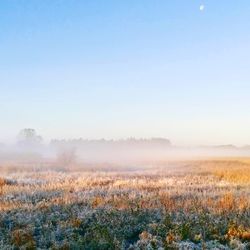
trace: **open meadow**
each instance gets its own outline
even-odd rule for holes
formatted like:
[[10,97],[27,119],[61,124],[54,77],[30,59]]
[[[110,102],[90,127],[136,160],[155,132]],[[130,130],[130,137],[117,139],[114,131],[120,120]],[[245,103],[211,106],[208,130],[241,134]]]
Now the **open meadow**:
[[131,168],[103,166],[73,167],[69,169],[61,169],[42,166],[25,166],[1,165],[0,194],[0,249],[250,249],[250,159],[241,159],[220,159],[185,161],[159,162],[146,167],[135,167]]

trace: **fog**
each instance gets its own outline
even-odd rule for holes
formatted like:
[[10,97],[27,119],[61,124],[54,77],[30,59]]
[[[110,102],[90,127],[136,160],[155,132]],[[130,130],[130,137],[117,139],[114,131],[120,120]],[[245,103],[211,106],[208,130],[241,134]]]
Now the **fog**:
[[0,143],[0,163],[41,164],[53,164],[59,167],[65,167],[90,163],[93,164],[117,164],[125,166],[140,165],[173,160],[181,160],[214,157],[242,157],[250,155],[250,146],[241,147],[237,147],[233,145],[200,146],[190,147],[172,144],[170,140],[165,138],[159,138],[141,139],[131,138],[120,140],[107,140],[103,139],[97,140],[78,139],[64,140],[55,139],[45,143],[40,135],[38,135],[34,129],[24,129],[18,134],[16,143],[10,144]]

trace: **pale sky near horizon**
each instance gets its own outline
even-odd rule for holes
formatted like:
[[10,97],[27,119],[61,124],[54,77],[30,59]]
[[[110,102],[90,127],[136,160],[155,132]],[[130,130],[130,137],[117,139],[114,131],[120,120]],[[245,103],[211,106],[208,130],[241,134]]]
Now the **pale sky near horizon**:
[[166,137],[176,144],[225,144],[232,143],[240,145],[250,144],[250,0],[202,0],[106,0],[52,0],[2,0],[0,6],[0,142],[13,140],[20,129],[27,127],[33,128],[46,139],[55,138],[112,138],[139,137]]

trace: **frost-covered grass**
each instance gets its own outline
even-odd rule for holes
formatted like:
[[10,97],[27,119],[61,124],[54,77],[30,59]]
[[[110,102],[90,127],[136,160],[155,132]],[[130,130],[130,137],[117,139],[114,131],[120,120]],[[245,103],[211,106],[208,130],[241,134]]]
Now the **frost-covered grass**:
[[0,189],[0,249],[249,249],[250,233],[250,163],[246,160],[225,160],[215,160],[159,163],[143,169],[132,170],[133,168],[110,171],[90,169],[73,168],[69,171],[64,171],[51,168],[50,170],[41,168],[22,167],[1,168]]

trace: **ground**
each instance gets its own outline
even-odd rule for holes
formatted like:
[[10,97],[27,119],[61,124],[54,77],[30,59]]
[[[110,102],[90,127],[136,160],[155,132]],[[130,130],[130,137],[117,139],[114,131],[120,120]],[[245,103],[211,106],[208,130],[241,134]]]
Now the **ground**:
[[209,159],[205,160],[159,162],[137,167],[118,167],[105,165],[105,167],[75,167],[61,168],[30,165],[25,166],[5,165],[0,166],[1,170],[0,187],[0,249],[127,249],[250,249],[250,159]]

